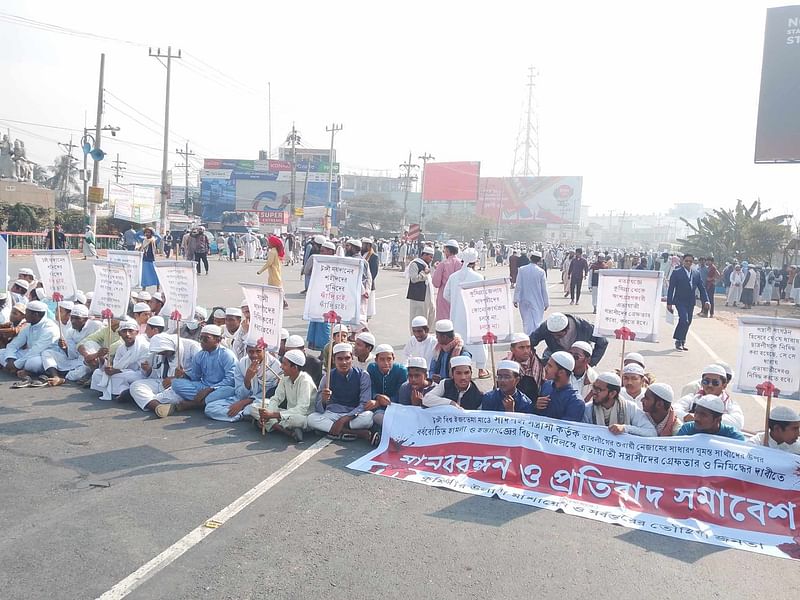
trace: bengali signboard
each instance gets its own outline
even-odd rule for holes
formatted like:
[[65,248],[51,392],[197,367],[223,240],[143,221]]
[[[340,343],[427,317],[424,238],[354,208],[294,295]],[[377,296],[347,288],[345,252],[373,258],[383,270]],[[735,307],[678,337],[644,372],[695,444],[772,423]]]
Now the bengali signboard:
[[74,300],[77,289],[73,267],[68,250],[58,249],[54,250],[33,251],[34,259],[39,276],[39,280],[43,283],[45,293],[48,299],[52,299],[54,294],[59,293],[63,300]]
[[321,255],[317,254],[313,256],[313,268],[308,290],[306,294],[303,319],[308,321],[325,322],[325,314],[332,310],[336,312],[344,323],[356,325],[360,322],[361,316],[362,271],[365,264],[364,259]]
[[800,400],[800,320],[752,316],[739,317],[739,349],[737,361],[735,390],[741,392],[757,395],[757,386],[768,381],[780,390],[779,398]]
[[107,260],[123,264],[126,268],[129,275],[130,283],[130,287],[133,289],[140,287],[142,267],[142,253],[138,251],[112,250],[107,250]]
[[258,284],[240,283],[243,292],[250,312],[250,317],[246,341],[246,345],[254,345],[263,339],[270,351],[277,351],[280,345],[280,335],[283,324],[283,306],[284,298],[282,288],[266,285]]
[[121,319],[126,316],[130,297],[130,281],[128,271],[125,265],[115,262],[95,261],[93,267],[95,278],[93,297],[90,307],[90,315],[101,316],[106,309],[111,310],[114,318]]
[[595,319],[594,336],[614,336],[617,329],[626,328],[635,334],[635,341],[657,342],[661,303],[661,273],[657,271],[636,270],[602,269],[598,273],[597,315]]
[[538,416],[478,411],[463,411],[450,406],[427,409],[393,404],[386,410],[380,446],[349,465],[351,469],[481,496],[492,497],[667,536],[786,558],[800,559],[798,536],[800,496],[797,458],[790,453],[706,435],[649,438],[612,434],[605,427],[553,420]]
[[460,284],[460,291],[466,312],[466,344],[482,344],[483,336],[490,332],[494,334],[499,342],[506,341],[510,338],[514,331],[513,324],[512,299],[510,288],[510,281],[507,277]]
[[165,301],[160,314],[169,318],[176,310],[181,314],[181,320],[192,320],[195,314],[197,293],[197,274],[195,268],[195,263],[189,261],[164,260],[154,262],[154,267],[163,292],[165,297]]

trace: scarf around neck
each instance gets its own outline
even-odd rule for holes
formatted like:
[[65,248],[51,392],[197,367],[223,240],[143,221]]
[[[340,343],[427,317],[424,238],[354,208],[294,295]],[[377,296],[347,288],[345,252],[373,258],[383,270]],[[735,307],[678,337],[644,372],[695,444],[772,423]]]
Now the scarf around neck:
[[463,341],[460,335],[456,333],[453,340],[447,344],[443,345],[437,343],[434,349],[434,353],[437,358],[440,356],[441,352],[450,353],[452,357],[460,355],[463,349]]

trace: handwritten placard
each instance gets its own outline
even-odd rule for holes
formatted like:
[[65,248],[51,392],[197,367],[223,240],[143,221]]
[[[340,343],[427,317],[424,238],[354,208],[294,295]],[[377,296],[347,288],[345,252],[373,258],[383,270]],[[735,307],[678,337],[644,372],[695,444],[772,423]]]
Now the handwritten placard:
[[308,321],[325,322],[324,314],[332,310],[340,316],[343,323],[357,325],[361,320],[362,270],[365,264],[364,259],[332,256],[313,255],[311,260],[314,260],[312,274],[305,300],[303,319]]
[[172,315],[176,310],[181,314],[182,320],[191,320],[194,316],[197,300],[197,276],[194,262],[166,260],[155,262],[154,266],[165,298],[165,302],[160,314],[166,316]]
[[246,345],[256,345],[262,338],[266,344],[269,350],[276,351],[280,345],[280,333],[283,326],[283,290],[279,287],[258,284],[240,283],[245,298],[247,302],[250,314],[249,326],[246,339]]
[[8,289],[8,282],[9,278],[8,269],[8,249],[7,234],[0,234],[0,289],[4,291]]
[[96,261],[93,265],[95,277],[94,295],[90,307],[90,314],[100,317],[105,309],[110,309],[114,317],[120,319],[125,317],[128,309],[130,294],[130,282],[128,270],[125,265],[118,262]]
[[757,394],[756,386],[768,381],[781,391],[778,397],[800,400],[800,320],[752,316],[739,317],[739,339],[735,388],[739,392]]
[[625,327],[634,333],[636,341],[657,342],[661,305],[660,297],[661,289],[661,273],[657,271],[604,269],[598,272],[598,297],[594,331],[594,336],[613,336],[616,330]]
[[140,288],[142,266],[142,253],[137,251],[111,250],[107,251],[108,261],[117,262],[125,265],[129,275],[130,289]]
[[54,293],[60,294],[64,300],[74,300],[77,291],[73,266],[67,249],[34,251],[33,256],[39,276],[39,280],[43,283],[45,293],[48,299],[52,298]]
[[510,281],[507,277],[461,284],[460,291],[466,312],[466,344],[482,343],[483,336],[490,332],[497,336],[497,341],[507,341],[513,333],[513,323],[512,300]]

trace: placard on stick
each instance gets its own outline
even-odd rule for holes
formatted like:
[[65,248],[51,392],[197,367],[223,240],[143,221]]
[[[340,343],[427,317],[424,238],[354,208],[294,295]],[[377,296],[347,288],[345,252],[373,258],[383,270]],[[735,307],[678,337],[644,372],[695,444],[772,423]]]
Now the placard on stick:
[[48,298],[52,298],[55,294],[59,294],[63,300],[74,300],[77,290],[72,262],[68,250],[62,249],[48,250],[34,251],[33,256],[39,276],[39,280],[43,283],[45,293]]
[[800,400],[800,319],[792,319],[755,316],[741,316],[739,320],[739,349],[737,360],[735,390],[744,393],[761,395],[759,387],[767,381],[780,390],[779,398]]
[[510,339],[513,332],[512,297],[509,278],[497,278],[489,280],[464,283],[460,284],[460,291],[466,312],[466,335],[465,344],[481,344],[487,332],[496,336],[496,342],[506,341]]
[[314,260],[312,273],[305,299],[303,319],[308,321],[325,322],[325,314],[332,310],[340,316],[342,323],[356,325],[360,323],[361,315],[362,276],[365,263],[363,259],[322,255],[313,255],[312,260]]
[[283,289],[273,286],[258,284],[240,283],[245,298],[250,312],[249,326],[246,339],[246,345],[255,345],[262,339],[270,351],[277,351],[280,345],[280,334],[283,323]]
[[122,263],[126,266],[129,275],[130,289],[140,288],[141,284],[142,260],[142,253],[138,251],[112,250],[107,250],[107,261]]
[[657,271],[635,270],[603,269],[598,272],[598,293],[597,310],[593,332],[595,336],[617,336],[617,331],[624,328],[633,333],[635,341],[657,342],[661,307],[660,297],[661,273]]
[[120,319],[126,317],[130,296],[130,281],[128,271],[124,265],[117,262],[95,261],[93,267],[95,278],[94,294],[90,307],[90,314],[97,316],[103,316],[105,310],[110,310],[113,317]]
[[160,314],[171,318],[175,311],[179,312],[182,320],[192,320],[195,314],[197,293],[197,274],[195,268],[195,263],[188,261],[163,260],[154,262],[155,271],[165,297],[165,301]]

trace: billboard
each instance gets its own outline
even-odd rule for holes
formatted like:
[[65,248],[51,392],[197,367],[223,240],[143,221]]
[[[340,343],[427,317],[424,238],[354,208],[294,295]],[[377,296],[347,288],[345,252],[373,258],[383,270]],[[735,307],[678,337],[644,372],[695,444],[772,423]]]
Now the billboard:
[[582,189],[582,176],[554,176],[552,177],[499,177],[481,178],[476,208],[476,214],[506,223],[524,222],[547,225],[570,224],[578,224],[580,220],[580,212]]
[[466,201],[475,202],[478,197],[480,170],[480,162],[464,161],[466,162],[449,162],[427,163],[424,168],[424,178],[423,201],[428,202],[451,202]]
[[800,161],[800,87],[797,83],[800,78],[800,6],[787,6],[767,9],[761,80],[755,150],[755,163],[787,162]]
[[123,185],[116,183],[109,183],[109,203],[113,208],[113,214],[114,218],[126,220],[139,224],[151,223],[159,220],[161,212],[160,199],[160,190],[156,187],[136,185]]

